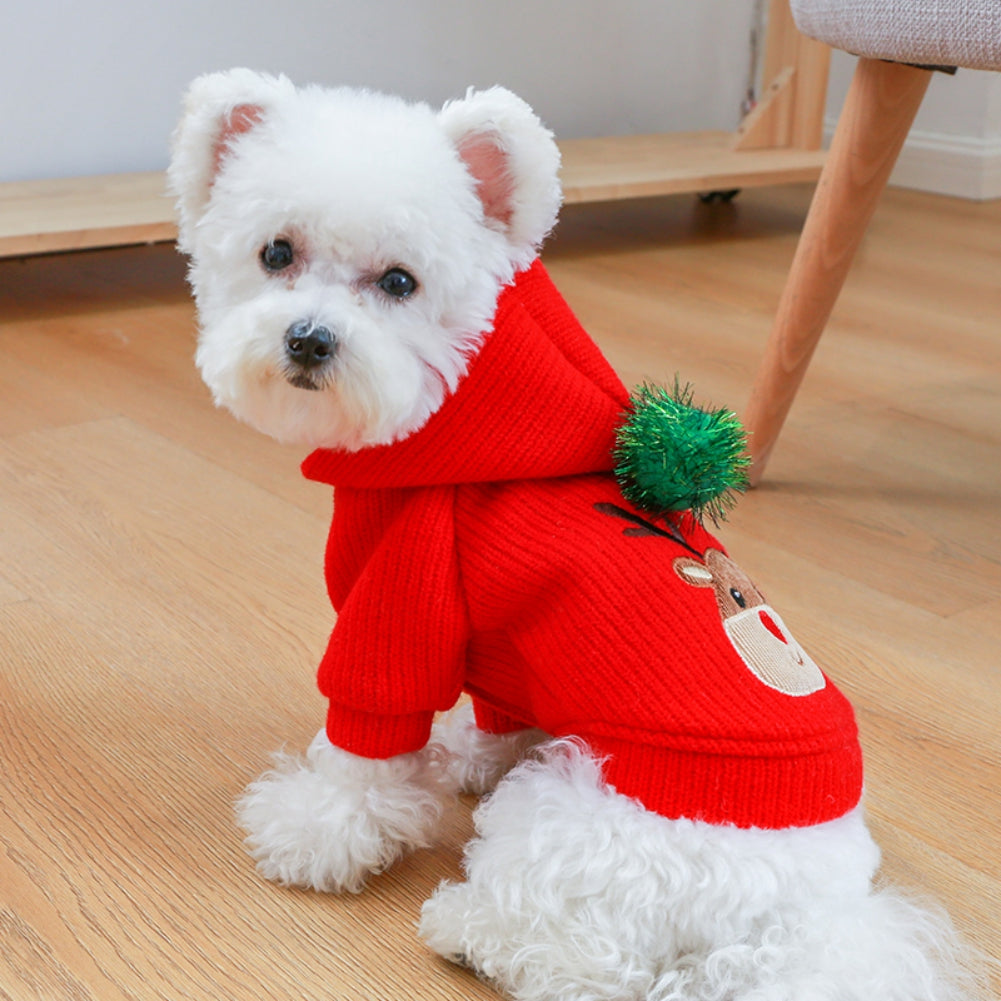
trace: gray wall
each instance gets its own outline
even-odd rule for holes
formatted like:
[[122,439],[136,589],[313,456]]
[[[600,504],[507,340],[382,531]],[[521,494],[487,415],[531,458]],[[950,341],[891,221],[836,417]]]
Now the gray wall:
[[9,1],[0,23],[0,64],[5,80],[0,92],[0,179],[12,180],[162,168],[183,88],[197,73],[240,65],[287,74],[298,82],[348,83],[392,91],[438,103],[475,85],[503,84],[520,93],[562,137],[735,126],[749,68],[753,0],[341,0],[92,0],[88,4],[51,0]]
[[[93,0],[82,4],[61,0],[3,1],[0,17],[0,181],[163,168],[183,88],[198,73],[238,65],[285,73],[298,82],[364,85],[438,103],[475,85],[505,84],[525,97],[561,137],[735,127],[751,66],[751,25],[762,0]],[[898,183],[972,197],[1001,196],[1001,74],[962,72],[956,79],[935,79],[894,178]],[[830,125],[839,111],[855,60],[835,52],[828,107]]]

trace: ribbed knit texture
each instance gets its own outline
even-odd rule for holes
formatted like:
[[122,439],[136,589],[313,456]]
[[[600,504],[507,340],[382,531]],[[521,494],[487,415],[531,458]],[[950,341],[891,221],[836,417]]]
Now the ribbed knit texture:
[[329,700],[327,732],[333,742],[366,757],[383,757],[419,748],[428,738],[434,712],[450,707],[463,689],[472,694],[480,726],[498,732],[535,725],[556,736],[577,735],[606,756],[605,776],[621,792],[668,816],[772,828],[816,823],[839,816],[857,804],[862,786],[861,759],[852,707],[829,681],[809,696],[788,696],[755,678],[727,635],[713,587],[694,586],[676,572],[674,561],[724,547],[688,518],[682,523],[683,541],[638,527],[610,472],[614,433],[628,399],[625,389],[536,262],[502,293],[493,329],[458,390],[420,432],[401,442],[356,453],[317,451],[303,465],[307,477],[336,485],[335,513],[326,556],[327,583],[339,617],[319,672],[319,685]]

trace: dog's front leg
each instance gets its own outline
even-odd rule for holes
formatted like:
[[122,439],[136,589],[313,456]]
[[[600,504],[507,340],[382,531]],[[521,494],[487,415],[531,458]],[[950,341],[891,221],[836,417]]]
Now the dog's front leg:
[[541,730],[528,728],[500,734],[489,733],[477,727],[472,703],[464,702],[436,720],[431,739],[447,753],[448,776],[456,792],[480,796],[490,793],[507,772],[530,752],[533,747],[551,738]]
[[321,729],[303,758],[282,753],[275,754],[275,767],[251,784],[237,803],[238,820],[247,833],[246,842],[263,876],[284,885],[294,885],[332,892],[360,892],[368,875],[383,871],[408,851],[431,845],[446,803],[452,797],[455,784],[446,777],[447,753],[436,744],[388,759],[367,759],[335,747]]

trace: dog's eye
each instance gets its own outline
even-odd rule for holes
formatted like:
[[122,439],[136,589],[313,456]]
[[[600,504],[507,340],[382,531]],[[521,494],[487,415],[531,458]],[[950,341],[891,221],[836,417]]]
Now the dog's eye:
[[406,271],[400,268],[391,268],[375,282],[380,289],[393,298],[403,300],[413,295],[419,287],[416,279]]
[[263,267],[270,272],[278,272],[286,269],[293,263],[294,257],[293,248],[287,240],[278,239],[270,242],[262,249],[260,256]]

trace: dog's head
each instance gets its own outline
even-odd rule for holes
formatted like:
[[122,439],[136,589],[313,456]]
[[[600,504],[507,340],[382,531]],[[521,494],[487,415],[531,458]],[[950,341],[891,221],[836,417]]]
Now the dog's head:
[[243,420],[280,440],[307,445],[349,449],[391,442],[417,430],[455,387],[490,323],[501,287],[532,260],[555,221],[560,201],[557,144],[527,105],[502,87],[472,93],[436,112],[426,106],[354,89],[295,88],[286,78],[238,70],[201,77],[191,86],[175,137],[169,179],[179,207],[179,247],[191,257],[190,277],[199,311],[198,367],[217,401]]

